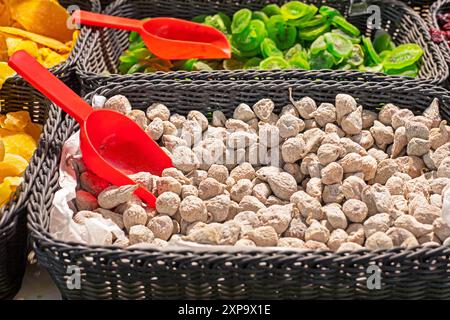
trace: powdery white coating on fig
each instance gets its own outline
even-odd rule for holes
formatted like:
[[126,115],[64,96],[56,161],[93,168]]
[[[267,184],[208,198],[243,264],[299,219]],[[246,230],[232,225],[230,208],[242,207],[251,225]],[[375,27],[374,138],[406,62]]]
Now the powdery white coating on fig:
[[208,217],[207,214],[207,210],[205,205],[201,199],[193,196],[189,196],[181,201],[179,209],[180,210],[180,214],[183,219],[188,222],[194,222],[198,221],[202,222],[206,222]]

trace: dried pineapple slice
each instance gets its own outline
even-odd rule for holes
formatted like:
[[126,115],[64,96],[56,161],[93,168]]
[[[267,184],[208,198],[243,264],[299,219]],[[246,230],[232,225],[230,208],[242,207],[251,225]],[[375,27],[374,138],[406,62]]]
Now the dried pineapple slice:
[[6,154],[13,154],[18,155],[28,161],[30,160],[37,146],[36,140],[28,134],[20,132],[22,133],[18,133],[6,136],[2,138],[4,145]]
[[28,165],[28,162],[24,158],[19,155],[12,154],[6,153],[4,159],[0,164],[0,181],[2,181],[7,177],[12,177],[21,176],[25,171]]

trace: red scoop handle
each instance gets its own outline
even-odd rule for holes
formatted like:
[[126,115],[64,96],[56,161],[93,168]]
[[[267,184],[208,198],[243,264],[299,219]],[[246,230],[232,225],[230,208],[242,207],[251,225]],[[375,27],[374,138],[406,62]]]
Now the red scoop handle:
[[20,75],[34,87],[57,105],[76,120],[80,124],[84,123],[88,116],[92,113],[93,108],[82,99],[74,92],[39,63],[30,55],[26,52],[21,50],[13,54],[8,63],[10,67],[16,71]]
[[98,14],[86,11],[80,10],[76,10],[72,16],[76,23],[100,27],[105,27],[133,31],[141,31],[144,22],[139,20],[101,14]]

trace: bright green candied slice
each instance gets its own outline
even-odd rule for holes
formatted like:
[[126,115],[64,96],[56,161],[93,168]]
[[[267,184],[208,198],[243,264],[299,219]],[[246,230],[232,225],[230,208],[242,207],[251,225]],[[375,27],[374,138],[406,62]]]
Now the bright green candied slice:
[[401,69],[393,69],[385,70],[385,73],[389,75],[403,76],[410,77],[417,77],[417,76],[419,73],[419,68],[417,64],[415,63],[411,65],[403,68]]
[[420,46],[416,44],[402,44],[395,48],[390,54],[386,56],[383,62],[384,67],[386,70],[393,69],[401,69],[414,64],[415,63],[420,60],[424,52]]
[[375,34],[374,38],[373,43],[374,48],[378,54],[386,50],[390,50],[390,48],[391,36],[385,30],[379,29]]
[[281,15],[275,15],[270,18],[266,25],[268,34],[271,39],[275,42],[277,46],[280,50],[284,50],[290,48],[295,44],[297,36],[297,28],[290,26],[288,26],[286,22]]
[[316,15],[307,21],[299,23],[296,26],[300,29],[304,29],[312,27],[316,27],[316,26],[324,24],[327,20],[327,17],[326,17],[319,14],[317,15]]
[[263,22],[259,20],[252,20],[249,24],[241,33],[237,34],[233,34],[232,41],[235,45],[240,51],[251,51],[255,50],[259,48],[261,43],[267,36],[267,32],[265,26]]
[[349,34],[345,32],[340,29],[332,29],[330,33],[339,34],[345,37],[349,40],[354,44],[359,44],[361,42],[361,38],[359,37],[353,37],[349,35]]
[[356,37],[360,35],[360,30],[355,26],[349,22],[343,17],[338,15],[337,15],[332,18],[332,19],[331,23],[338,28],[345,32],[354,37]]
[[251,69],[256,70],[254,69],[259,69],[259,66],[262,60],[258,57],[254,57],[250,59],[244,64],[244,69]]
[[252,15],[252,19],[255,20],[260,20],[265,23],[267,23],[269,19],[269,17],[262,11],[254,11]]
[[289,64],[284,58],[275,56],[276,57],[271,57],[267,58],[260,63],[260,69],[264,70],[281,69],[287,69],[291,66]]
[[372,42],[371,42],[370,38],[366,37],[362,37],[362,42],[365,53],[372,62],[377,65],[381,63],[381,60],[373,46]]
[[216,29],[217,29],[223,33],[228,33],[228,29],[224,21],[223,21],[222,17],[217,14],[213,16],[207,16],[205,19],[204,24],[215,28]]
[[338,10],[328,6],[322,6],[321,8],[320,6],[319,13],[322,15],[330,18],[331,19],[336,16],[340,16],[341,14]]
[[296,20],[301,18],[306,15],[309,11],[309,5],[306,4],[299,1],[291,1],[286,3],[282,6],[280,10],[282,17],[286,20]]
[[327,44],[323,35],[321,35],[311,44],[310,48],[310,52],[315,55],[316,54],[327,49]]
[[292,20],[287,20],[287,24],[291,26],[294,26],[299,27],[304,24],[309,22],[310,20],[314,18],[318,10],[318,8],[314,5],[309,5],[307,11],[307,13],[302,17],[298,19]]
[[279,56],[283,57],[283,52],[277,48],[277,47],[274,41],[269,38],[266,38],[262,41],[261,46],[261,52],[263,57],[266,58],[273,56]]
[[238,11],[237,11],[233,16],[231,27],[232,34],[239,34],[243,32],[249,25],[251,21],[252,17],[252,12],[248,9],[242,9]]
[[294,56],[298,54],[305,54],[304,51],[304,50],[301,44],[296,44],[296,45],[292,47],[286,51],[284,56],[286,60],[288,60]]
[[351,56],[348,58],[347,63],[355,67],[362,65],[364,62],[364,52],[361,46],[357,44],[354,44],[352,50]]
[[309,63],[311,67],[311,69],[317,70],[324,69],[330,69],[334,66],[335,62],[335,58],[332,55],[332,54],[327,51],[322,51],[317,54],[311,54],[310,57]]
[[309,70],[311,69],[311,67],[304,54],[300,53],[298,53],[289,59],[288,61],[291,66],[298,69]]
[[306,41],[313,41],[317,38],[325,33],[329,30],[329,25],[330,24],[326,23],[325,24],[318,26],[310,28],[304,29],[300,29],[298,33],[299,40],[300,39]]
[[279,6],[276,4],[268,4],[261,10],[269,17],[276,15],[281,15],[281,11]]
[[327,50],[334,56],[339,59],[343,58],[344,59],[348,58],[351,54],[352,52],[353,46],[352,42],[345,37],[342,36],[338,34],[328,33],[327,32],[324,36],[325,41],[327,45]]

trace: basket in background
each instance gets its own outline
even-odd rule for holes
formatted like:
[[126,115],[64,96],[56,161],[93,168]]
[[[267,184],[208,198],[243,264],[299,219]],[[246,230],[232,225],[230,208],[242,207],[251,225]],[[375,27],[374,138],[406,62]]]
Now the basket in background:
[[[429,35],[427,26],[417,13],[405,4],[394,0],[373,0],[369,2],[377,4],[381,7],[382,27],[390,33],[396,43],[414,42],[419,44],[424,51],[419,77],[440,84],[448,78],[448,67],[443,58],[437,45],[433,43]],[[83,92],[87,93],[109,82],[119,82],[134,76],[118,75],[119,58],[129,46],[128,32],[114,29],[94,29],[99,31],[91,34],[86,50],[82,53],[76,67],[81,83]],[[209,14],[221,11],[231,15],[241,8],[246,7],[254,10],[262,8],[268,1],[261,0],[255,1],[238,1],[226,0],[221,2],[210,0],[176,0],[172,1],[150,0],[118,0],[106,8],[104,13],[119,16],[140,19],[147,17],[168,16],[189,19],[201,14]],[[350,1],[328,0],[305,1],[319,6],[323,3],[335,7],[346,15],[350,6]],[[348,20],[355,24],[364,33],[370,37],[376,30],[367,28],[368,15],[350,16]],[[147,79],[184,79],[179,72],[159,72],[146,74]],[[349,74],[354,72],[356,80],[361,72],[351,70]],[[216,72],[210,72],[211,77],[215,77]],[[189,78],[195,79],[194,71]],[[274,2],[283,3],[287,1],[280,0]],[[396,76],[385,76],[390,79]]]

